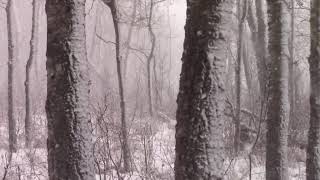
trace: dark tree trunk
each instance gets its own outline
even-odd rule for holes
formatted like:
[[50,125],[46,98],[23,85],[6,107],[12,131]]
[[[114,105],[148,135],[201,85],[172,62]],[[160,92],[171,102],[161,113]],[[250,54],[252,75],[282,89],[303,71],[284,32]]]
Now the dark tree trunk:
[[131,167],[130,162],[130,150],[128,138],[128,133],[126,121],[126,106],[124,92],[123,74],[121,58],[120,53],[120,33],[118,21],[117,8],[115,0],[108,1],[104,0],[103,2],[110,8],[112,16],[114,27],[115,36],[116,42],[115,44],[116,48],[116,55],[117,73],[118,77],[119,93],[120,100],[121,118],[121,123],[122,147],[122,153],[124,162],[123,166],[124,168],[125,173],[126,172],[130,171]]
[[307,158],[306,169],[307,180],[320,180],[320,100],[319,102],[320,96],[320,50],[319,52],[320,46],[320,0],[311,0],[311,16],[310,20],[311,26],[311,54],[309,58],[310,70],[311,85],[310,104],[311,111],[310,114],[310,126],[308,138]]
[[267,0],[268,9],[269,41],[270,65],[270,77],[269,88],[270,98],[268,103],[267,124],[266,168],[266,180],[288,180],[287,144],[288,128],[289,116],[290,112],[289,93],[288,85],[289,85],[289,44],[290,19],[290,14],[285,1],[281,0]]
[[46,110],[48,122],[48,139],[47,143],[48,153],[48,171],[50,180],[95,180],[94,165],[91,138],[91,125],[89,113],[89,94],[90,88],[86,47],[85,18],[85,0],[70,0],[64,1],[46,0],[46,8],[48,28],[47,35],[47,93]]
[[224,25],[228,15],[225,11],[229,5],[226,1],[198,0],[200,1],[187,0],[187,18],[185,28],[185,32],[184,51],[182,59],[182,69],[180,77],[180,88],[177,101],[178,105],[177,113],[176,138],[175,180],[222,180],[224,171],[224,148],[223,133],[225,117],[223,112],[225,103],[224,74],[225,76],[226,58],[225,53],[226,47]]
[[10,152],[16,152],[17,150],[17,142],[16,127],[16,123],[14,115],[14,81],[13,77],[14,71],[14,64],[17,60],[18,56],[17,52],[15,51],[17,47],[17,42],[14,37],[17,34],[14,34],[14,24],[15,18],[14,20],[13,4],[13,0],[8,0],[6,8],[7,22],[8,44],[8,112],[7,117],[8,115],[9,141],[9,146]]
[[30,80],[31,76],[31,68],[34,61],[35,63],[38,51],[37,45],[38,47],[39,25],[39,0],[33,0],[32,3],[32,28],[31,33],[30,48],[30,52],[29,57],[27,61],[26,68],[25,92],[25,104],[26,108],[25,121],[25,144],[26,148],[30,148],[31,147],[31,143],[32,117],[32,110],[31,105],[32,107],[31,98],[31,90],[30,92],[31,84]]

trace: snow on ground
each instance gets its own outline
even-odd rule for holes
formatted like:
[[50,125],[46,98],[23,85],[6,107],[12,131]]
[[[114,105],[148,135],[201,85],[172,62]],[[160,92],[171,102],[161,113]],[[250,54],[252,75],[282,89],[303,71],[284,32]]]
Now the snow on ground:
[[[46,149],[37,148],[32,150],[21,149],[13,155],[11,165],[7,167],[9,155],[6,150],[0,149],[0,178],[1,180],[7,168],[7,180],[47,180],[47,156]],[[173,171],[174,163],[174,147],[175,143],[174,139],[175,135],[174,129],[169,125],[165,123],[160,123],[157,126],[157,131],[151,138],[153,142],[152,145],[153,149],[152,151],[153,159],[152,163],[153,169],[153,177],[148,179],[173,180],[174,170]],[[234,158],[230,164],[230,158],[225,161],[225,171],[226,173],[225,180],[249,180],[249,162],[247,156],[242,156],[235,159]],[[136,169],[133,173],[123,174],[119,173],[124,180],[138,180],[145,179],[144,168],[144,155],[140,145],[140,150],[138,147],[134,155]],[[253,157],[252,166],[252,180],[263,180],[265,176],[265,167],[262,158]],[[289,168],[290,180],[305,180],[305,163],[292,163]],[[96,179],[99,180],[119,179],[118,176],[119,175],[115,169],[110,169],[107,174],[96,175]]]
[[5,173],[6,174],[6,180],[46,180],[47,178],[47,154],[45,149],[36,149],[30,150],[24,149],[20,149],[17,153],[13,153],[11,163],[10,161],[10,157],[8,152],[4,150],[0,150],[0,177],[3,178]]

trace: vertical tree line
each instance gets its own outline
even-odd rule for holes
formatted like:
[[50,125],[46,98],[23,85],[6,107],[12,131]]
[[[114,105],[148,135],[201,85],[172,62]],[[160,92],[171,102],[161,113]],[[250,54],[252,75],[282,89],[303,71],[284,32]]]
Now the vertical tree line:
[[[181,61],[182,63],[177,100],[175,135],[175,155],[173,173],[175,180],[222,180],[226,178],[226,158],[232,166],[233,160],[247,153],[250,162],[249,179],[252,178],[252,158],[256,144],[260,143],[265,149],[265,180],[290,180],[288,151],[289,122],[296,118],[294,112],[298,107],[295,101],[295,62],[299,53],[295,55],[296,21],[295,6],[301,1],[289,0],[240,0],[236,1],[226,0],[186,0],[187,7],[186,11],[185,36]],[[86,43],[87,39],[86,0],[46,0],[45,10],[47,15],[47,49],[46,53],[47,87],[47,97],[45,107],[47,126],[48,175],[50,180],[94,180],[97,174],[116,171],[119,179],[123,179],[135,171],[144,171],[142,179],[160,178],[160,173],[152,172],[156,165],[153,160],[152,136],[156,137],[150,122],[156,123],[162,107],[158,107],[157,99],[162,85],[158,79],[156,58],[159,41],[155,24],[156,12],[156,4],[163,1],[150,0],[145,2],[145,18],[141,14],[141,5],[139,0],[132,0],[132,18],[129,22],[127,38],[122,45],[122,19],[117,0],[101,0],[109,8],[115,37],[114,45],[118,91],[116,95],[120,104],[119,129],[115,134],[119,135],[120,146],[112,149],[119,144],[112,144],[108,132],[102,137],[93,137],[92,113],[90,107],[90,89],[91,85],[89,63],[88,59],[93,58],[95,39],[92,40],[91,50],[88,57]],[[310,77],[310,110],[308,139],[306,153],[306,180],[320,180],[320,0],[310,0],[310,55],[308,60]],[[126,79],[127,65],[131,50],[138,52],[144,56],[146,100],[142,103],[148,105],[144,108],[147,118],[152,119],[142,131],[141,140],[144,147],[144,167],[137,169],[133,157],[136,147],[130,148],[129,127],[130,104],[126,102],[127,96]],[[8,0],[5,9],[7,20],[8,51],[7,74],[8,81],[7,112],[10,161],[18,149],[18,119],[16,114],[15,85],[16,63],[19,57],[16,18],[14,7],[15,0]],[[40,0],[32,0],[32,15],[31,38],[29,42],[30,49],[25,68],[25,117],[24,121],[25,139],[25,149],[30,150],[33,146],[32,71],[40,50]],[[148,36],[148,49],[135,49],[130,45],[134,38],[134,27],[143,25]],[[235,39],[229,46],[234,48],[227,52],[229,29],[230,9],[234,10],[233,5],[237,5],[237,25]],[[92,142],[99,138],[103,139],[104,157],[107,162],[102,172],[100,166],[101,162],[95,159],[96,149]],[[249,130],[255,133],[255,141],[249,151],[245,152],[240,148],[244,137],[250,139]],[[249,66],[255,66],[257,75],[255,83]],[[242,71],[244,71],[248,90],[242,87]],[[256,62],[250,65],[250,44]],[[227,100],[228,93],[234,96],[235,107]],[[254,107],[254,95],[258,97],[257,102],[262,104],[260,109]],[[226,131],[227,116],[231,117],[231,127]],[[116,161],[110,157],[112,153],[116,154],[119,148],[119,157]],[[228,144],[234,153],[228,157]],[[110,129],[107,121],[100,128]],[[232,79],[230,87],[226,88],[225,83]],[[109,167],[109,160],[116,167]],[[124,165],[121,172],[117,165]],[[3,180],[8,176],[6,168]],[[227,69],[234,74],[225,74]],[[254,126],[259,132],[249,129]],[[252,92],[256,83],[256,94]],[[263,11],[266,2],[267,12]],[[101,14],[97,13],[96,22]],[[136,118],[134,111],[132,121]],[[246,125],[247,121],[250,127],[246,129]],[[246,40],[251,35],[250,42]],[[248,111],[244,106],[250,106]],[[226,103],[233,107],[227,107]]]
[[289,90],[289,45],[288,45],[290,26],[290,14],[285,1],[279,0],[267,0],[268,10],[268,21],[269,43],[268,48],[270,56],[270,67],[269,69],[270,73],[268,86],[268,90],[270,94],[270,98],[268,102],[267,115],[267,134],[266,157],[266,180],[289,180],[288,172],[287,145],[288,127],[290,111]]
[[32,27],[31,31],[30,50],[29,57],[27,61],[26,68],[25,90],[25,106],[26,110],[25,119],[25,147],[30,148],[32,144],[31,145],[32,138],[31,140],[32,133],[31,135],[32,129],[32,107],[31,109],[32,104],[31,99],[32,99],[31,92],[31,73],[33,63],[37,60],[38,49],[39,29],[39,15],[40,1],[38,0],[33,0],[32,3]]
[[8,110],[7,114],[8,118],[9,140],[9,146],[10,152],[16,152],[17,150],[17,143],[16,126],[16,122],[14,110],[14,70],[15,64],[18,59],[18,54],[17,50],[18,46],[17,42],[15,28],[17,27],[14,27],[15,23],[15,17],[13,9],[13,4],[14,0],[8,0],[7,3],[6,8],[7,22],[8,44]]

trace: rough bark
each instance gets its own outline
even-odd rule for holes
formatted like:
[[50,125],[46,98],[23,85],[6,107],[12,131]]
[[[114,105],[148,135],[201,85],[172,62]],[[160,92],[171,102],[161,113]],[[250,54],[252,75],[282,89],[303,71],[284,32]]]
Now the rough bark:
[[90,87],[86,46],[85,19],[85,0],[68,0],[64,1],[46,0],[47,26],[47,93],[46,110],[48,122],[48,139],[47,143],[48,153],[48,171],[50,180],[95,180],[93,154],[92,149],[89,108],[89,95]]
[[117,71],[119,90],[120,103],[121,115],[121,128],[122,142],[121,140],[122,146],[122,151],[124,163],[123,165],[125,173],[126,172],[130,171],[131,168],[130,163],[130,151],[128,139],[128,133],[126,121],[126,105],[125,101],[124,92],[123,75],[121,58],[120,51],[120,33],[118,21],[117,8],[115,0],[110,0],[112,1],[104,1],[105,4],[110,8],[112,16],[114,27],[115,36],[116,44],[115,42],[116,50],[116,57]]
[[8,118],[9,140],[9,148],[10,152],[16,152],[17,150],[17,144],[16,125],[16,121],[14,115],[14,81],[13,77],[14,73],[14,64],[18,59],[18,54],[16,50],[18,46],[17,47],[17,42],[14,37],[17,35],[14,32],[14,27],[15,19],[13,9],[13,0],[8,0],[7,3],[6,8],[7,22],[8,44],[8,110],[7,114]]
[[31,93],[30,88],[31,90],[31,84],[30,80],[31,76],[31,71],[32,65],[36,60],[37,55],[38,51],[38,47],[39,25],[39,18],[38,20],[39,14],[39,0],[33,0],[32,3],[32,28],[31,32],[30,49],[29,57],[27,61],[26,68],[25,90],[25,109],[26,112],[25,117],[25,147],[30,148],[32,144],[31,141],[32,141],[31,137],[32,123],[32,112]]
[[270,97],[268,104],[267,115],[267,129],[266,162],[266,180],[288,180],[288,171],[287,148],[288,125],[290,109],[289,96],[289,91],[288,87],[289,83],[289,44],[290,18],[290,14],[285,1],[281,0],[267,0],[268,8],[269,41],[270,65],[269,91]]
[[320,68],[319,70],[320,64],[320,0],[311,0],[311,16],[310,20],[311,26],[311,54],[309,58],[310,72],[311,83],[310,106],[311,109],[310,114],[310,125],[308,139],[307,157],[306,170],[307,180],[320,180],[320,100]]
[[226,46],[224,25],[228,15],[225,10],[229,5],[226,0],[215,1],[209,0],[187,0],[187,16],[185,30],[184,52],[182,58],[182,69],[180,77],[180,88],[177,101],[178,105],[177,113],[176,138],[175,180],[221,180],[223,177],[224,150],[223,129],[225,118],[223,113],[225,102],[225,98],[224,79],[226,63],[226,56],[225,52]]

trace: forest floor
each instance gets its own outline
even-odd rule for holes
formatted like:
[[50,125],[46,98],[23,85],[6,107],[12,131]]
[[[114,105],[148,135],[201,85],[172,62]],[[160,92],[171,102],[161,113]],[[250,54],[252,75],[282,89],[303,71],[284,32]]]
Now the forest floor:
[[[174,170],[174,139],[175,135],[174,128],[166,123],[158,123],[157,132],[153,134],[151,138],[152,144],[152,153],[148,154],[153,157],[151,162],[148,164],[153,168],[146,169],[146,147],[141,137],[136,139],[133,146],[134,152],[134,172],[129,174],[124,174],[112,166],[107,169],[100,169],[103,173],[96,175],[97,180],[103,180],[120,179],[119,175],[126,180],[139,180],[143,179],[158,180],[173,180]],[[36,148],[31,150],[21,149],[13,155],[11,163],[9,160],[9,155],[6,149],[0,149],[0,179],[3,179],[5,173],[6,175],[6,180],[47,180],[47,154],[45,148]],[[241,156],[231,160],[230,158],[226,160],[225,168],[226,180],[249,180],[249,170],[250,165],[247,156]],[[264,180],[265,172],[263,158],[253,157],[251,174],[252,180]],[[289,170],[290,176],[290,180],[305,180],[305,164],[296,162],[291,164]],[[145,175],[146,170],[150,171],[151,176],[147,177]],[[1,134],[3,134],[4,128],[0,128]]]

